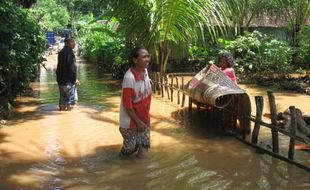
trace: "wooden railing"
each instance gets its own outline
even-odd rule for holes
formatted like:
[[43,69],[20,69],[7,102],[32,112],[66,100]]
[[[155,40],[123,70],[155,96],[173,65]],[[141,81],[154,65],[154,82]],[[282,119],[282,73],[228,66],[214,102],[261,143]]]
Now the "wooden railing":
[[[310,167],[294,160],[295,152],[295,142],[298,141],[305,144],[309,145],[309,141],[296,135],[297,127],[297,121],[296,110],[294,106],[289,106],[291,122],[290,130],[288,131],[278,126],[277,115],[277,111],[276,107],[275,98],[271,91],[267,91],[269,106],[270,107],[271,123],[264,122],[262,118],[263,114],[264,100],[262,96],[255,96],[256,110],[256,116],[251,115],[250,121],[254,122],[254,127],[251,133],[251,141],[246,140],[246,134],[240,135],[236,133],[232,133],[236,138],[245,143],[263,152],[290,163],[308,171],[310,171]],[[186,106],[185,105],[185,100],[186,96],[188,96],[188,115],[191,116],[192,114],[192,109],[193,99],[187,95],[185,90],[184,76],[193,76],[195,73],[172,73],[164,76],[160,76],[159,73],[153,73],[152,78],[152,84],[153,92],[158,95],[162,97],[166,97],[172,101],[170,102],[174,102],[174,93],[177,93],[176,97],[177,97],[176,103],[182,107]],[[272,145],[272,150],[267,149],[258,145],[258,137],[260,132],[261,126],[271,129]],[[281,155],[279,151],[279,132],[286,136],[290,138],[287,156]],[[196,104],[198,111],[200,108],[201,104]]]

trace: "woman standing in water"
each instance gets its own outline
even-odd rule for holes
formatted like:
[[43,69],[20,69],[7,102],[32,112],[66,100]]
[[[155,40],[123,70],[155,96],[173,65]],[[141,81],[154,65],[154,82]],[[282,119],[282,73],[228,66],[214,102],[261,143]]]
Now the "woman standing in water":
[[120,155],[122,157],[131,155],[138,151],[137,157],[146,157],[148,150],[150,147],[150,113],[149,115],[151,100],[151,95],[152,93],[150,79],[148,75],[147,69],[149,65],[150,59],[149,53],[146,49],[141,47],[137,47],[132,50],[131,55],[131,60],[134,66],[127,70],[124,76],[122,86],[122,94],[120,108],[120,126],[119,130],[123,138],[123,147],[121,148]]

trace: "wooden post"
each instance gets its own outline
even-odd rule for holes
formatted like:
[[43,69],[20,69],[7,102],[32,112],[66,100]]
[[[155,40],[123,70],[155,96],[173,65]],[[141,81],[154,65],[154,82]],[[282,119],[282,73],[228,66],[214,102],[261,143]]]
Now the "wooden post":
[[171,82],[170,86],[171,94],[170,92],[171,96],[171,102],[173,102],[173,80],[174,76],[172,74],[171,78]]
[[163,75],[161,78],[162,81],[161,86],[162,87],[161,89],[162,99],[164,96],[164,82],[165,80]]
[[160,74],[161,73],[157,72],[158,75],[157,80],[158,84],[157,82],[158,88],[158,92],[157,92],[159,96],[161,93],[161,88],[160,83],[161,79]]
[[189,103],[188,110],[189,116],[191,119],[192,115],[192,99],[189,95]]
[[277,124],[277,112],[276,108],[275,99],[273,93],[271,91],[267,91],[267,93],[269,101],[271,117],[272,127],[271,131],[272,133],[272,148],[273,152],[278,153],[279,153],[279,143],[278,132],[276,128]]
[[253,144],[257,144],[258,138],[260,127],[260,123],[262,119],[262,116],[264,104],[263,97],[261,96],[255,96],[256,108],[256,116],[255,123],[252,135],[251,141]]
[[165,85],[167,93],[168,100],[169,98],[170,100],[169,86],[169,77],[168,74],[165,78]]
[[290,137],[289,145],[288,156],[289,159],[294,160],[295,141],[296,130],[297,124],[297,117],[296,110],[294,106],[291,106],[289,107],[291,119],[290,132],[294,137]]
[[201,104],[198,102],[196,102],[196,105],[198,113],[200,113],[201,109]]
[[177,76],[175,77],[176,79],[177,93],[177,103],[179,106],[180,102],[180,88],[178,78]]
[[153,81],[154,86],[153,88],[154,92],[153,90],[154,94],[156,93],[156,89],[157,81],[156,83],[157,76],[155,75],[157,75],[155,71],[154,74],[154,83]]
[[184,87],[184,78],[183,75],[181,79],[182,85],[182,92],[183,90],[182,97],[182,102],[181,107],[184,107],[185,102],[185,98]]

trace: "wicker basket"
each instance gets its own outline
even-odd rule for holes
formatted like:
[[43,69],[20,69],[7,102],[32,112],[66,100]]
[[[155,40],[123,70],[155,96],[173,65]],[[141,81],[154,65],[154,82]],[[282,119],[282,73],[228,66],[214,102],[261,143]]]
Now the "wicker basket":
[[246,92],[237,85],[221,71],[218,67],[213,64],[207,64],[207,66],[203,69],[190,80],[186,86],[186,93],[196,101],[204,104],[208,104],[220,108],[224,108],[230,103],[232,99],[232,95],[237,94],[243,94]]

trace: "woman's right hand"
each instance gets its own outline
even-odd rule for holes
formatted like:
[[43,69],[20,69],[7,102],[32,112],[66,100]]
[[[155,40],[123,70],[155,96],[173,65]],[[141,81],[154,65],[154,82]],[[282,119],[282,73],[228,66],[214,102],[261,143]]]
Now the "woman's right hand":
[[142,132],[145,131],[145,130],[147,126],[145,123],[140,120],[140,121],[137,122],[137,130],[138,132]]

